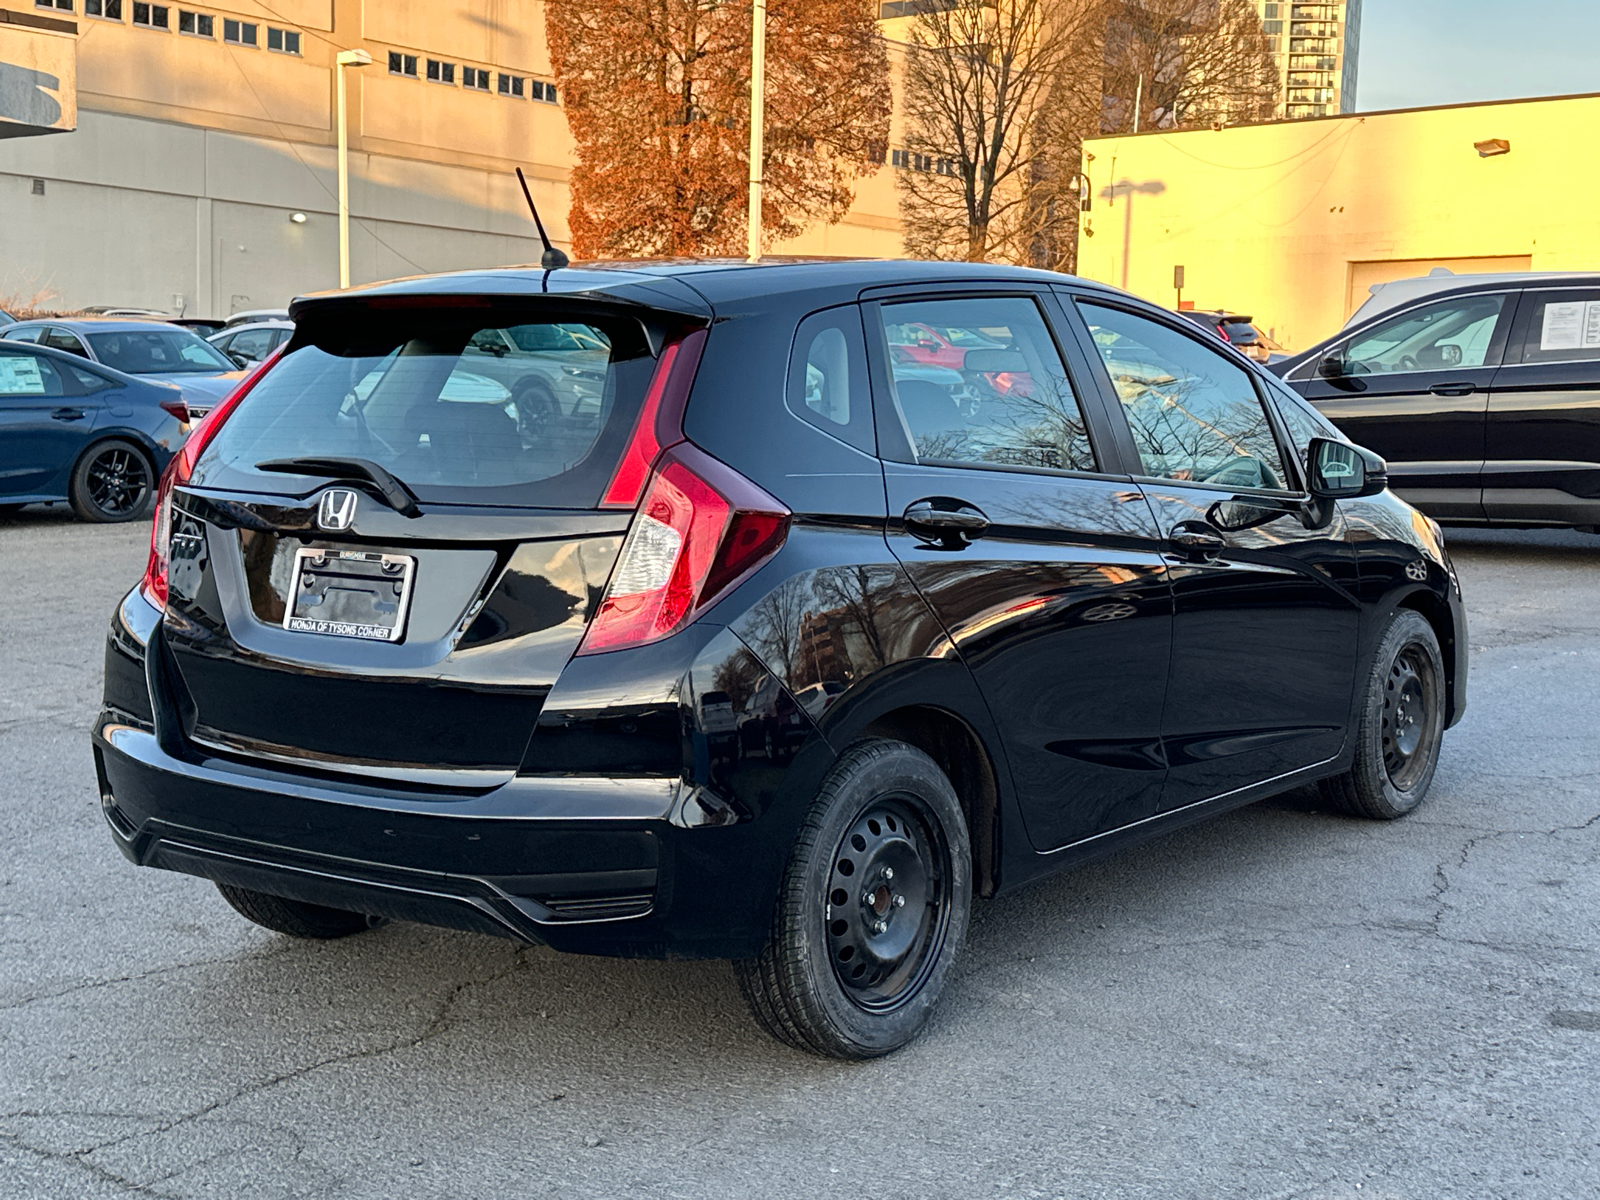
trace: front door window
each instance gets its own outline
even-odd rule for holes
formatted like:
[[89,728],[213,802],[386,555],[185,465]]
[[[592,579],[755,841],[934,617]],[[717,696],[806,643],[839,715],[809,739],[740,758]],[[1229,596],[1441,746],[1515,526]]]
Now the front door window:
[[1335,374],[1362,376],[1485,366],[1493,336],[1506,299],[1503,294],[1462,297],[1417,309],[1383,322],[1354,339],[1341,351],[1334,351]]

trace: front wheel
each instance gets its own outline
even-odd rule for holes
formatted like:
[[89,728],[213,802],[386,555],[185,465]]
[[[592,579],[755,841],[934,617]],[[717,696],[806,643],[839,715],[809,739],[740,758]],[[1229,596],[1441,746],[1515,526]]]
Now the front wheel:
[[947,777],[926,754],[902,742],[872,739],[849,747],[827,776],[800,829],[780,888],[772,930],[758,958],[734,964],[742,990],[758,1022],[777,1038],[800,1049],[835,1058],[864,1059],[888,1054],[911,1041],[930,1017],[967,927],[971,892],[970,842],[961,804]]
[[1422,802],[1434,777],[1444,731],[1446,688],[1444,664],[1436,634],[1426,618],[1412,610],[1402,610],[1393,617],[1380,642],[1366,681],[1353,765],[1346,774],[1322,782],[1324,792],[1330,801],[1352,815],[1391,820],[1407,815]]

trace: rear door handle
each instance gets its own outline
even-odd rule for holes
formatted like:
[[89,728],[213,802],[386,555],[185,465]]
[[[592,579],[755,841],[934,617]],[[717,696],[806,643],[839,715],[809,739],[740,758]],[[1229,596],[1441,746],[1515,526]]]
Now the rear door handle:
[[87,414],[83,409],[64,407],[54,410],[51,414],[52,419],[60,421],[74,421],[83,419]]
[[960,500],[944,497],[934,497],[915,501],[904,511],[903,518],[906,528],[915,536],[925,541],[937,542],[947,549],[960,549],[985,533],[990,523],[985,514],[977,508]]
[[1209,560],[1215,558],[1227,549],[1229,545],[1226,538],[1216,529],[1202,521],[1184,521],[1175,526],[1168,538],[1169,544],[1186,558],[1193,560]]
[[1428,390],[1434,395],[1454,397],[1472,395],[1476,390],[1475,384],[1468,382],[1458,382],[1454,383],[1438,383],[1430,386]]

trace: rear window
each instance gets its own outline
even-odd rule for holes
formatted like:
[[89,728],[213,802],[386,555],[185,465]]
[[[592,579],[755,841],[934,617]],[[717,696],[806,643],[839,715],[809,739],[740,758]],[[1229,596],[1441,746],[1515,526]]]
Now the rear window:
[[327,328],[302,325],[286,355],[268,372],[219,432],[197,464],[193,483],[225,490],[306,494],[324,481],[258,470],[256,463],[302,457],[356,457],[378,463],[400,479],[424,502],[574,508],[596,506],[629,438],[655,366],[639,324],[629,319],[565,321],[495,316],[377,316],[327,321]]
[[1233,321],[1223,322],[1222,328],[1228,339],[1235,343],[1252,344],[1258,340],[1258,333],[1253,324]]
[[97,360],[128,374],[187,373],[218,373],[236,371],[236,365],[198,336],[185,329],[158,329],[89,333],[87,337]]

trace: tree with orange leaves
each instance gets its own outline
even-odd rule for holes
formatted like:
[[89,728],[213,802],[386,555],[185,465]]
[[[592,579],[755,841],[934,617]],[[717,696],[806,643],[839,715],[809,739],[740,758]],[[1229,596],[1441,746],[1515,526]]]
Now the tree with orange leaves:
[[[748,0],[547,0],[546,21],[551,58],[576,146],[570,225],[575,253],[579,258],[741,254],[745,244],[752,8]],[[814,220],[840,221],[853,201],[853,180],[878,169],[886,150],[891,99],[888,63],[872,0],[768,0],[763,229],[768,241],[795,236]]]

